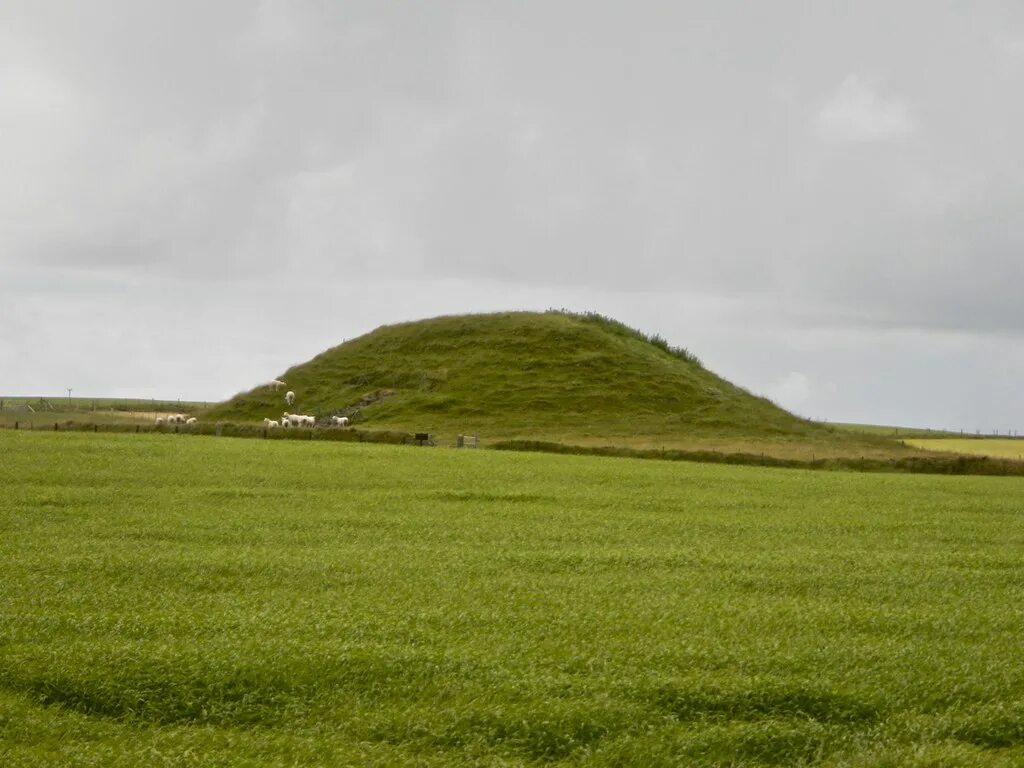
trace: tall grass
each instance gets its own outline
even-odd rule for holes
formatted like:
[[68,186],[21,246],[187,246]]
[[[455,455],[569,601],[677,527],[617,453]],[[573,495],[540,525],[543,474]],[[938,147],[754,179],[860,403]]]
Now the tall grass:
[[702,367],[700,359],[685,347],[672,345],[658,333],[647,334],[615,319],[593,311],[578,312],[562,308],[549,308],[546,312],[581,320],[594,324],[621,336],[638,339],[688,363]]
[[1024,667],[1020,664],[1024,486],[1016,479],[822,473],[586,457],[259,440],[185,440],[168,435],[3,433],[0,442],[0,764],[7,766],[269,765],[864,766],[1012,766],[1024,761]]

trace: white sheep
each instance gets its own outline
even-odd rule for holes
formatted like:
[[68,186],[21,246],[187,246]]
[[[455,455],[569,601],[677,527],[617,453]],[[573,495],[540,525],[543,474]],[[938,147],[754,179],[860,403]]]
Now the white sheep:
[[290,390],[285,393],[285,399],[286,403],[290,406],[294,404],[295,398],[295,392]]
[[164,423],[164,418],[162,417],[156,417],[155,422],[155,426],[162,426]]
[[282,387],[286,386],[286,382],[279,380],[275,379],[267,385],[272,388],[276,391]]
[[186,425],[193,425],[197,424],[197,418],[195,417],[189,417],[185,422]]
[[267,419],[265,426],[270,429],[279,428],[280,426],[279,422],[275,420],[271,420]]
[[283,417],[283,422],[287,422],[291,426],[297,427],[303,424],[304,417],[297,414],[291,414],[287,412],[284,412]]
[[331,424],[335,426],[344,427],[348,426],[349,422],[348,416],[331,416]]

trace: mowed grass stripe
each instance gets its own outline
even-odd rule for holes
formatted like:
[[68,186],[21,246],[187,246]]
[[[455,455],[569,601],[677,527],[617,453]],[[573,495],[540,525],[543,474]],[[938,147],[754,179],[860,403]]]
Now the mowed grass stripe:
[[579,765],[1012,765],[1024,759],[1024,567],[1023,484],[1015,479],[821,473],[585,457],[178,437],[0,432],[0,758],[4,765],[277,764],[454,765],[551,763]]

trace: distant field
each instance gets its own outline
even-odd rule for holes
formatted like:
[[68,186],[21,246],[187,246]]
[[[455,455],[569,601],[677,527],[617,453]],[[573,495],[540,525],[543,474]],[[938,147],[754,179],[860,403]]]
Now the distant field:
[[906,439],[906,443],[915,447],[928,450],[972,454],[1014,459],[1024,459],[1024,439],[1002,438],[971,438],[965,439],[946,438],[942,439]]
[[964,437],[964,433],[938,429],[848,423],[828,422],[830,426],[842,432],[849,432],[886,437],[897,437],[901,439],[909,437],[915,438]]
[[272,765],[566,766],[1018,766],[1024,763],[1024,482],[1016,479],[829,473],[550,455],[154,435],[58,434],[0,430],[0,766]]
[[43,428],[56,422],[71,421],[104,424],[135,423],[151,423],[158,413],[178,412],[193,413],[209,405],[204,402],[168,400],[116,398],[18,397],[0,396],[0,427],[11,426],[16,422],[27,428]]

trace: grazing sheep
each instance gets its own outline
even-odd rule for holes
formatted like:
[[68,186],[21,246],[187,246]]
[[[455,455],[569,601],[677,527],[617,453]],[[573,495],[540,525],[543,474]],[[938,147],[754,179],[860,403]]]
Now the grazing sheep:
[[162,426],[164,423],[164,418],[162,417],[156,417],[155,422],[155,426]]
[[195,417],[189,417],[185,422],[186,425],[193,425],[197,424],[197,418]]
[[268,418],[266,425],[267,428],[270,429],[279,428],[280,426],[279,422],[275,420],[269,420]]
[[295,427],[300,426],[303,424],[304,417],[297,414],[289,414],[288,412],[284,412],[283,417],[283,422],[287,422],[291,426]]
[[295,393],[289,390],[285,394],[285,399],[286,403],[290,406],[294,404],[295,398]]
[[342,416],[331,416],[331,424],[335,426],[344,427],[348,426],[349,422],[348,417]]
[[272,388],[276,391],[282,387],[286,386],[286,382],[280,380],[276,380],[271,381],[268,386]]

